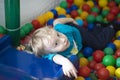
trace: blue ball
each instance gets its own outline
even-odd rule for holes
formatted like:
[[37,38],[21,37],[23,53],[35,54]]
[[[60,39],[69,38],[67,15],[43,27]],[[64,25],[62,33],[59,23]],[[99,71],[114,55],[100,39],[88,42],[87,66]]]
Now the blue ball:
[[107,47],[109,47],[113,49],[114,50],[116,50],[116,48],[115,44],[111,42],[112,43],[107,44]]
[[75,21],[77,22],[79,26],[83,26],[84,22],[82,21],[84,20],[78,19]]
[[90,25],[89,23],[87,27],[88,29],[89,30],[93,30],[94,26],[93,22],[92,24],[91,22]]
[[85,57],[89,57],[92,56],[93,50],[91,47],[86,47],[83,49],[83,53]]
[[59,18],[65,18],[66,16],[62,14],[57,17]]
[[92,80],[92,78],[88,78],[90,77],[86,78],[84,79],[86,80]]
[[51,11],[54,15],[56,18],[58,15],[58,14],[56,10],[54,9],[51,10]]
[[70,10],[77,10],[78,9],[77,5],[75,5],[73,4],[70,8]]
[[71,11],[70,8],[66,8],[66,13],[69,14],[70,14]]
[[53,25],[53,23],[54,19],[50,19],[47,21],[47,25]]
[[120,36],[116,39],[120,40]]

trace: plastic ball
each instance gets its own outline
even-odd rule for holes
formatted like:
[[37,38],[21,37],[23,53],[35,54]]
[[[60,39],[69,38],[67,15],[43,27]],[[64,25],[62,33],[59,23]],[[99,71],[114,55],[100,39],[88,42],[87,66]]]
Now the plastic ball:
[[0,25],[0,34],[5,34],[6,32],[5,28],[4,27]]
[[41,26],[43,26],[44,25],[46,21],[44,17],[43,19],[43,16],[39,16],[35,19],[38,20]]
[[109,7],[111,8],[116,6],[116,3],[114,1],[110,1],[108,4]]
[[94,2],[89,0],[89,1],[86,2],[86,4],[88,4],[91,8],[94,7]]
[[102,10],[102,13],[101,13],[103,17],[105,17],[109,14],[109,10]]
[[82,7],[82,11],[85,11],[89,13],[91,8],[90,7],[88,4],[83,4]]
[[89,68],[94,69],[94,66],[98,63],[96,61],[92,60],[90,62],[89,60],[88,66]]
[[112,48],[108,47],[107,47],[105,48],[104,49],[104,53],[107,55],[113,55],[114,54],[114,50]]
[[20,37],[21,39],[25,37],[26,35],[26,34],[23,29],[20,29]]
[[79,9],[77,10],[80,15],[82,13],[82,9]]
[[0,34],[0,38],[4,36],[3,34]]
[[120,67],[120,57],[116,59],[116,67]]
[[94,29],[94,25],[95,24],[92,23],[88,24],[87,29],[89,30],[93,30]]
[[93,12],[99,13],[101,11],[97,8],[99,7],[94,7],[90,10]]
[[103,17],[101,15],[97,15],[99,16],[96,16],[96,22],[101,22],[102,24],[103,20]]
[[58,11],[58,15],[66,15],[66,10],[63,8],[62,8]]
[[118,7],[116,5],[114,8],[113,6],[110,10],[110,14],[111,13],[115,15],[117,15],[119,12],[120,11]]
[[80,76],[79,76],[74,80],[85,80],[84,77]]
[[99,6],[103,8],[103,7],[107,6],[108,2],[107,0],[99,0],[98,5],[99,3]]
[[120,68],[117,68],[115,71],[115,76],[118,78],[120,78]]
[[120,35],[120,30],[116,32],[116,37],[117,39]]
[[70,8],[71,12],[73,10],[78,10],[78,6],[77,6],[73,4]]
[[118,57],[120,57],[120,49],[118,49],[115,51],[115,55]]
[[74,18],[78,16],[79,15],[77,11],[78,10],[73,10],[73,12],[72,10],[70,14],[72,18]]
[[107,47],[109,47],[113,49],[113,50],[117,50],[116,49],[115,43],[114,45],[111,41],[111,43],[107,44]]
[[102,63],[106,66],[115,66],[116,62],[115,58],[111,55],[107,55],[103,58]]
[[86,78],[84,79],[86,80],[92,80],[92,78],[88,77]]
[[95,21],[95,17],[92,15],[88,15],[86,19],[88,23],[94,23]]
[[114,1],[118,4],[120,4],[120,0],[116,0]]
[[88,61],[87,58],[83,57],[81,58],[80,59],[80,66],[82,67],[83,66],[87,66],[88,65]]
[[106,17],[109,22],[113,21],[115,19],[115,15],[111,13],[109,13]]
[[65,0],[69,3],[73,3],[73,0]]
[[104,56],[104,52],[100,50],[97,50],[93,52],[93,59],[97,62],[102,62],[102,60]]
[[84,57],[84,55],[80,52],[79,51],[77,55],[79,59],[80,58]]
[[84,2],[84,0],[74,0],[74,2],[73,3],[78,6],[82,5]]
[[67,8],[66,11],[67,14],[70,14],[71,11],[70,8]]
[[31,22],[35,29],[37,29],[41,27],[41,26],[38,20],[32,20],[32,22]]
[[76,22],[77,22],[79,26],[83,26],[84,23],[82,19],[77,19]]
[[89,67],[85,66],[81,67],[80,67],[78,71],[78,75],[81,76],[85,77],[85,78],[89,76],[91,71],[91,69]]
[[54,17],[57,17],[58,15],[57,11],[55,9],[51,9],[53,10],[49,10],[54,14]]
[[65,9],[68,7],[68,3],[65,1],[61,1],[60,3],[60,7],[61,7]]
[[67,17],[63,14],[62,14],[57,17],[59,18],[63,18]]
[[118,50],[119,47],[120,49],[120,40],[114,40],[113,42]]
[[105,68],[109,71],[110,75],[110,76],[114,76],[115,72],[115,67],[113,66],[108,66]]
[[83,53],[85,57],[87,57],[92,56],[93,50],[91,47],[86,47],[83,49]]
[[91,12],[90,15],[92,15],[96,17],[98,16],[98,13],[94,12]]
[[51,25],[52,27],[54,19],[53,18],[49,20],[48,19],[47,25]]
[[110,75],[108,70],[106,68],[102,68],[98,70],[97,73],[98,78],[102,80],[107,80]]
[[99,69],[104,68],[106,67],[101,63],[96,63],[94,66],[94,70],[98,71]]
[[88,61],[92,61],[93,60],[93,56],[89,56],[88,59]]
[[88,14],[88,12],[84,11],[83,12],[82,11],[80,15],[83,20],[85,20],[87,18]]

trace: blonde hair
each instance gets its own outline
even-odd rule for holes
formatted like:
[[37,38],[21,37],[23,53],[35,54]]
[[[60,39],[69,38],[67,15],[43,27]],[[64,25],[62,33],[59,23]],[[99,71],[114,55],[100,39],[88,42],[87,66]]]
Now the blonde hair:
[[53,31],[54,29],[48,26],[45,26],[45,27],[37,29],[33,34],[29,42],[29,44],[31,47],[33,52],[38,56],[40,56],[48,52],[45,50],[43,40],[48,39],[48,35],[49,37],[50,35]]

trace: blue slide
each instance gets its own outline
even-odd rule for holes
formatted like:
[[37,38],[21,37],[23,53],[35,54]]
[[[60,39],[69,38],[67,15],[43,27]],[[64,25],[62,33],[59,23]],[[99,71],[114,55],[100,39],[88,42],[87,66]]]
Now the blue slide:
[[[69,78],[65,76],[64,75],[62,71],[62,70],[61,66],[56,64],[53,62],[43,58],[37,57],[36,56],[32,54],[28,54],[28,53],[24,51],[20,51],[15,48],[11,46],[11,40],[10,36],[6,35],[0,38],[0,80],[74,80],[74,78]],[[77,57],[78,56],[73,55],[72,54],[70,58],[69,58],[78,70],[79,65],[79,61]]]

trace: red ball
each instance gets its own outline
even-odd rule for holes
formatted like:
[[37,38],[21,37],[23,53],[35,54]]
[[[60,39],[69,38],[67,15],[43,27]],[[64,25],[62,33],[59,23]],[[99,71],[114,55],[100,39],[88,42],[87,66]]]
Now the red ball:
[[73,0],[65,0],[69,3],[73,3]]
[[86,28],[87,28],[88,24],[86,20],[84,20],[84,22],[83,27]]
[[78,71],[78,75],[80,76],[87,77],[89,76],[91,71],[89,67],[85,66],[81,67],[80,67]]
[[114,8],[113,6],[110,10],[110,14],[111,12],[112,14],[117,15],[119,12],[119,8],[115,6]]
[[97,63],[97,62],[93,60],[89,62],[88,65],[89,68],[94,69],[94,67]]
[[88,12],[89,13],[91,8],[90,7],[88,4],[83,4],[82,6],[82,10]]
[[99,79],[103,80],[107,80],[108,79],[110,75],[108,70],[106,68],[102,68],[98,70],[97,75]]
[[72,5],[72,3],[68,3],[68,7],[69,9]]
[[77,10],[72,10],[70,14],[72,18],[75,18],[79,15]]
[[38,20],[32,20],[32,22],[31,22],[35,29],[36,29],[40,28],[40,24]]
[[120,23],[120,17],[118,17],[117,20],[118,23]]
[[106,18],[107,18],[107,20],[111,22],[112,21],[115,19],[115,15],[111,13],[109,13]]
[[102,68],[106,68],[105,67],[102,63],[98,63],[94,65],[94,69],[97,71]]
[[116,5],[115,1],[111,1],[107,4],[109,5],[107,6],[111,8],[116,6]]
[[93,52],[93,59],[97,62],[101,62],[104,56],[104,52],[100,50],[97,50]]
[[98,17],[98,13],[94,12],[91,12],[90,14],[96,17],[97,15]]
[[119,57],[120,57],[120,49],[117,49],[115,53],[116,56]]

